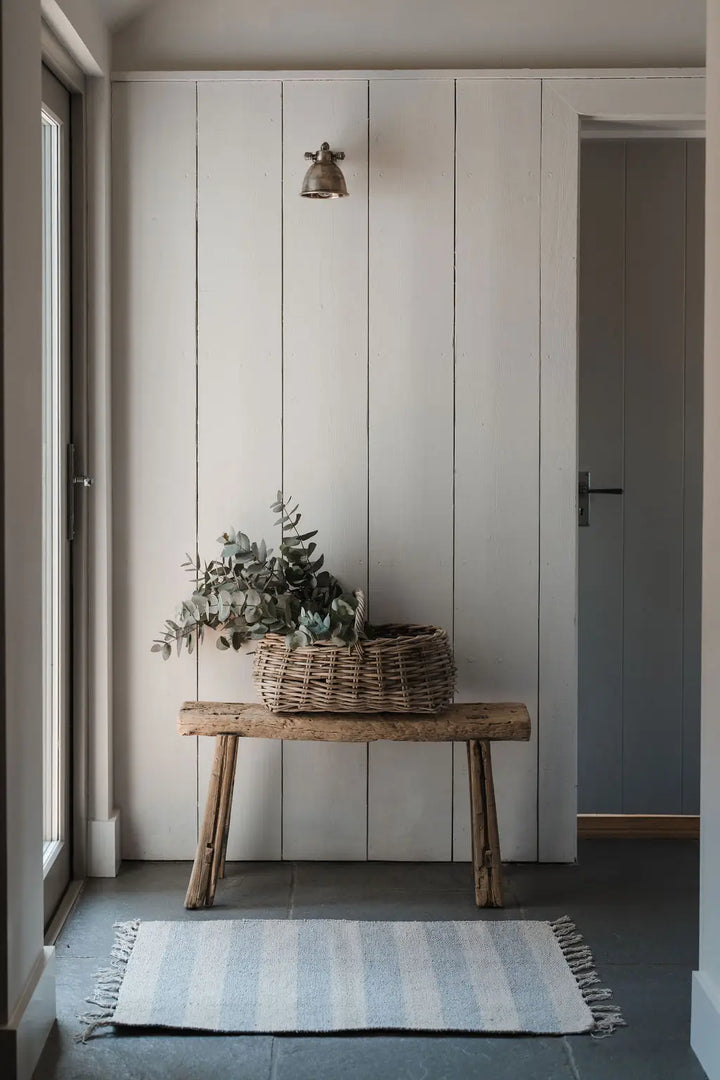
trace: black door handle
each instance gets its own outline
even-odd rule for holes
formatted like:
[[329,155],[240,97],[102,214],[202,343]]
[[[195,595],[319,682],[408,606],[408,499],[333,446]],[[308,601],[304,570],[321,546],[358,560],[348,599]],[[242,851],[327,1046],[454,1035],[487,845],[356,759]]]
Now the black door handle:
[[592,494],[615,495],[623,495],[623,488],[618,487],[610,488],[595,488],[591,487],[590,473],[587,471],[580,471],[578,478],[578,526],[589,526],[589,496]]

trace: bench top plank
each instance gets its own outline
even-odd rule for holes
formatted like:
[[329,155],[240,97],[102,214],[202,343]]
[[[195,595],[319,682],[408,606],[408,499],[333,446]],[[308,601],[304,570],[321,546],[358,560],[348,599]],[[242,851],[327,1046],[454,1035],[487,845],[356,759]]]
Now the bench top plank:
[[348,713],[273,713],[261,704],[190,701],[182,705],[178,720],[179,734],[198,736],[234,735],[252,738],[295,740],[352,742],[387,741],[436,742],[479,740],[506,741],[529,741],[531,728],[530,719],[526,705],[518,703],[490,703],[454,704],[437,714],[399,713],[352,714]]

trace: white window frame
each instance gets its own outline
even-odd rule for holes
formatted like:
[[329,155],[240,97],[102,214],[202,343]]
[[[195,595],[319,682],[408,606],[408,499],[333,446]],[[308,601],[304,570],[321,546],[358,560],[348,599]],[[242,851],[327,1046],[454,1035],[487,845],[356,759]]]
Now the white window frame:
[[[101,83],[102,79],[88,80],[64,47],[43,23],[42,30],[42,61],[70,93],[70,151],[71,179],[70,202],[71,231],[70,236],[71,263],[70,284],[72,302],[71,319],[71,363],[72,429],[70,435],[77,449],[76,471],[87,472],[87,452],[89,423],[87,346],[88,328],[88,229],[86,144],[88,97],[95,99],[90,86]],[[72,727],[71,753],[72,799],[71,872],[71,886],[48,932],[47,943],[54,939],[87,871],[88,787],[88,628],[89,508],[82,495],[75,501],[81,527],[71,549],[72,611],[72,671],[71,675]],[[57,845],[47,845],[44,854],[44,870],[59,853]]]
[[71,161],[71,113],[69,92],[50,70],[44,69],[41,117],[43,152],[43,577],[43,866],[46,922],[55,911],[71,877],[72,827],[72,730],[71,555],[67,540],[67,505],[66,448],[71,432],[72,400]]

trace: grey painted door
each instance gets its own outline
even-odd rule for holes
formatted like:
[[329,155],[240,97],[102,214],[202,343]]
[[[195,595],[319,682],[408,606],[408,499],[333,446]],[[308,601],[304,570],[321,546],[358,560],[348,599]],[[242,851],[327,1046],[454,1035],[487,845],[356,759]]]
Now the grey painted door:
[[590,525],[579,529],[579,811],[587,813],[697,813],[699,797],[699,667],[701,511],[704,143],[699,140],[644,140],[584,142],[581,156],[579,361],[580,469],[590,470],[592,487],[623,487],[623,495],[590,495]]

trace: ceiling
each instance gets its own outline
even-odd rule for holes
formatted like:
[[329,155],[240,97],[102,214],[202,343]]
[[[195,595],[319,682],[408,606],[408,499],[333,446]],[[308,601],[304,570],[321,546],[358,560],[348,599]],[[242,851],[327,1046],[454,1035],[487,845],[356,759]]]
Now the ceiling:
[[703,66],[705,53],[705,0],[592,0],[292,0],[131,0],[96,0],[113,35],[113,65],[115,70],[313,68],[511,68],[676,67]]
[[97,0],[98,4],[107,23],[113,30],[145,8],[152,6],[153,0]]

